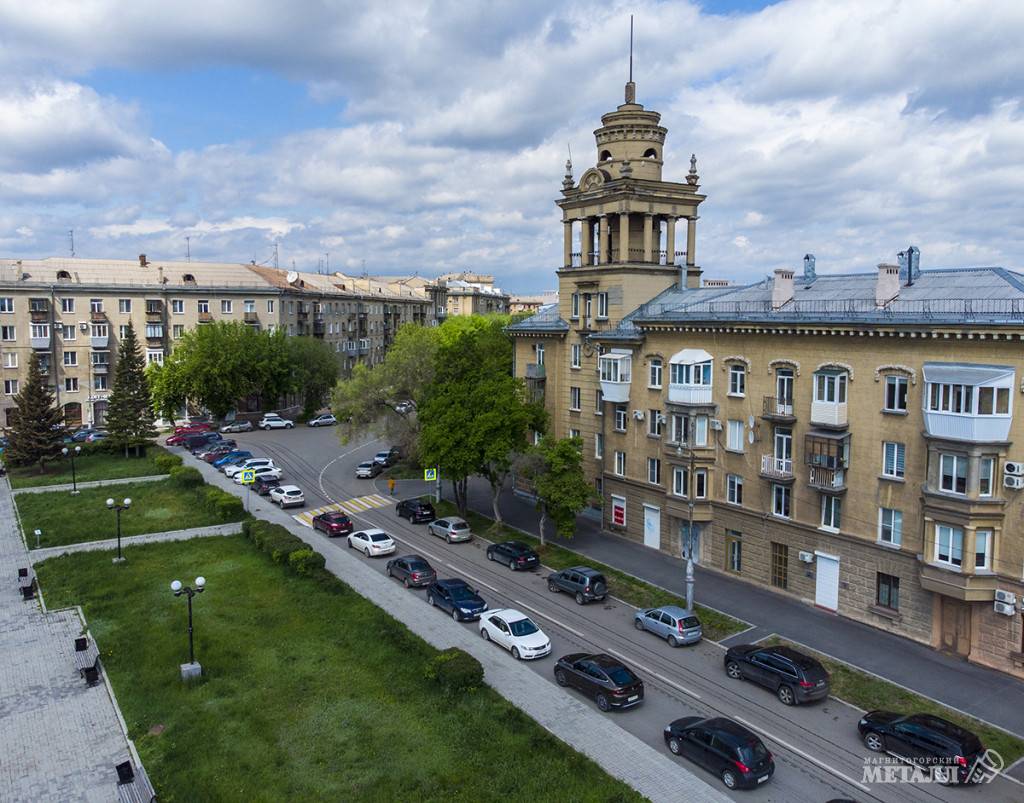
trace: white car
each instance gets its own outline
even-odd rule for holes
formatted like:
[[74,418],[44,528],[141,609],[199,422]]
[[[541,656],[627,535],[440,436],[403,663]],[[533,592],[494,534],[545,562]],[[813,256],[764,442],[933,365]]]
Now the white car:
[[[284,474],[277,466],[270,465],[268,466],[261,466],[252,468],[254,480],[263,478],[280,480]],[[243,473],[239,472],[234,477],[235,484],[242,484]]]
[[550,640],[544,633],[529,617],[515,609],[499,609],[485,613],[480,620],[480,634],[485,641],[492,641],[509,650],[515,659],[530,660],[544,657],[550,654],[552,649]]
[[355,474],[356,478],[372,478],[380,474],[384,467],[383,465],[372,461],[366,461],[361,463],[356,467]]
[[337,420],[333,414],[326,413],[328,414],[322,414],[310,419],[307,424],[309,427],[330,426],[337,424]]
[[275,466],[271,458],[250,458],[240,463],[226,465],[223,469],[225,476],[231,478],[236,476],[241,470],[246,469],[263,467],[268,466]]
[[279,504],[282,509],[293,506],[304,506],[305,502],[304,495],[301,489],[294,485],[284,485],[270,489],[269,496],[272,502]]
[[294,422],[288,419],[284,419],[279,415],[275,413],[266,413],[257,425],[260,429],[268,430],[276,428],[284,428],[288,429],[293,428]]
[[370,529],[351,533],[348,537],[347,541],[349,548],[357,549],[361,551],[368,557],[392,554],[396,551],[396,545],[393,539],[385,532],[379,529]]

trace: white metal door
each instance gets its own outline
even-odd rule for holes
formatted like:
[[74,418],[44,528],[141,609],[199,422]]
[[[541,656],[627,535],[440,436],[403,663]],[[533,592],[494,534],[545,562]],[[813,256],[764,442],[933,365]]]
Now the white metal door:
[[644,545],[655,549],[660,548],[660,508],[651,506],[644,504]]
[[840,561],[839,557],[816,551],[816,593],[815,602],[818,606],[832,610],[837,610],[838,606],[839,578],[839,569]]

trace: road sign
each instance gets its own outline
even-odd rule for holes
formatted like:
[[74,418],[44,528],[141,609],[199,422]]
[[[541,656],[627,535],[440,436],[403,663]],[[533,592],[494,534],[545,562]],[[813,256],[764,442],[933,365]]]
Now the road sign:
[[241,484],[252,484],[255,479],[255,471],[252,469],[243,469],[241,472],[242,477]]
[[429,482],[430,481],[437,481],[437,468],[428,468],[424,470],[424,480]]

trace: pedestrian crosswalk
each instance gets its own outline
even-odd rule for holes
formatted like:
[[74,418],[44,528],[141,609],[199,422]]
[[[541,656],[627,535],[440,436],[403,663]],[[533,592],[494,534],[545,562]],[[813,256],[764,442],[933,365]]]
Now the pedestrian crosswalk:
[[343,511],[351,516],[375,508],[384,507],[394,503],[393,500],[379,494],[373,494],[365,496],[354,498],[341,502],[302,512],[293,516],[296,521],[306,526],[312,527],[312,519],[322,513],[339,510]]

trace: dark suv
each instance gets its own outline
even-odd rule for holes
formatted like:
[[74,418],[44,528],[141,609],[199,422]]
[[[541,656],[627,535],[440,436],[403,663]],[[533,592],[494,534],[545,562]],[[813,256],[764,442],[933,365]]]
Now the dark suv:
[[427,587],[427,602],[433,607],[438,607],[450,613],[455,621],[476,620],[488,608],[487,604],[467,582],[458,578],[436,580]]
[[551,592],[564,591],[574,595],[576,603],[581,605],[591,601],[603,601],[607,594],[607,584],[603,575],[595,569],[579,566],[552,573],[547,578],[548,587]]
[[612,708],[627,708],[642,703],[644,695],[644,684],[634,673],[619,660],[607,654],[596,654],[574,653],[558,658],[554,673],[558,685],[572,687],[592,697],[601,711],[607,711]]
[[521,542],[512,540],[493,544],[486,549],[486,556],[488,560],[506,563],[511,570],[526,569],[533,569],[540,565],[539,557],[536,552]]
[[956,782],[961,784],[976,781],[972,776],[978,759],[983,756],[985,749],[975,734],[939,717],[923,714],[905,716],[892,712],[877,710],[866,713],[857,726],[866,747],[875,752],[885,751],[896,755],[928,772],[935,766],[943,773],[955,773]]
[[773,757],[759,738],[751,731],[739,724],[723,717],[704,719],[697,717],[686,717],[674,721],[664,729],[664,739],[672,753],[692,760],[720,778],[728,789],[755,787],[769,780],[774,771]]
[[406,518],[413,523],[429,523],[437,518],[434,507],[428,502],[415,498],[400,501],[396,507],[397,516]]
[[738,645],[729,648],[724,658],[725,670],[730,678],[751,680],[774,691],[781,702],[790,705],[824,699],[829,695],[829,675],[820,662],[789,647],[783,646],[760,647],[756,645]]

